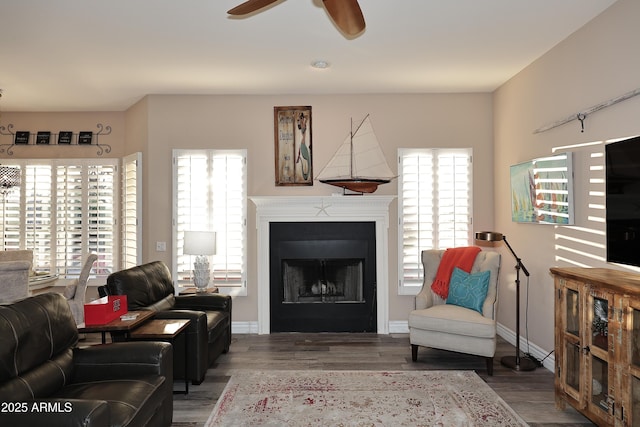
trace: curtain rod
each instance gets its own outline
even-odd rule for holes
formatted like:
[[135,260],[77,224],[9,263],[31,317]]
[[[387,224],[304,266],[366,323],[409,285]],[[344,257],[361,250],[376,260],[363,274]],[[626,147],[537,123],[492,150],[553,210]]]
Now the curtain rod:
[[611,106],[640,94],[640,87],[615,98],[605,101],[593,106],[582,112],[572,115],[548,125],[543,126],[533,131],[534,134],[541,133],[570,122],[574,120],[579,120],[581,123],[581,132],[584,132],[584,121],[588,115],[610,106]]

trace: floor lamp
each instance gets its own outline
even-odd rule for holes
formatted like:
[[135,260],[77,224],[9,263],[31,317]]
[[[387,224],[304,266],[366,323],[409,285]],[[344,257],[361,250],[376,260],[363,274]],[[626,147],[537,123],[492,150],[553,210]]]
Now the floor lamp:
[[501,364],[512,369],[519,371],[526,371],[535,370],[537,366],[535,362],[528,358],[520,358],[520,343],[520,269],[529,278],[529,272],[514,251],[503,234],[496,232],[490,232],[484,231],[476,233],[476,240],[495,242],[498,241],[503,241],[511,252],[516,260],[517,263],[515,267],[516,271],[516,278],[515,282],[516,286],[516,356],[504,356],[501,360]]

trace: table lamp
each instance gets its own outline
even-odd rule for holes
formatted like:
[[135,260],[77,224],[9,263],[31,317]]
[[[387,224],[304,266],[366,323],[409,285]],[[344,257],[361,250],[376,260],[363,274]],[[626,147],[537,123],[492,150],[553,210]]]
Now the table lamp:
[[216,251],[216,236],[215,232],[205,231],[184,231],[184,242],[183,253],[189,255],[196,255],[193,272],[194,283],[198,292],[205,292],[210,280],[211,275],[208,257],[210,255],[215,255]]

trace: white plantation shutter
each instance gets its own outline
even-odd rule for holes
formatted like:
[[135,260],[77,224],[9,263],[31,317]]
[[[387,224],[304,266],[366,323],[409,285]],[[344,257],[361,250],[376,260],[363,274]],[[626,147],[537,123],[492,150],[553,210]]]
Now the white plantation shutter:
[[[117,197],[118,193],[117,188],[118,184],[117,165],[90,165],[88,169],[88,193],[85,199],[89,202],[87,207],[88,215],[88,235],[87,246],[83,253],[98,253],[98,259],[93,269],[97,269],[98,275],[104,275],[114,270],[117,265],[118,234],[116,233]],[[85,257],[83,256],[79,265],[81,269]]]
[[[0,240],[2,240],[4,250],[16,250],[21,248],[21,228],[22,224],[21,217],[21,190],[13,188],[6,195],[2,196],[2,209],[0,213],[2,216],[2,228],[3,232],[0,236]],[[18,165],[9,165],[13,167]]]
[[176,264],[173,270],[177,272],[178,281],[186,285],[191,284],[191,273],[194,257],[183,253],[184,231],[216,231],[216,254],[209,257],[212,273],[212,282],[215,286],[237,289],[225,291],[238,294],[246,292],[246,150],[174,150],[174,246],[176,250]]
[[122,220],[121,255],[122,262],[121,265],[122,269],[134,267],[142,262],[141,233],[142,225],[139,217],[138,212],[142,205],[141,198],[142,194],[138,190],[142,183],[142,176],[141,153],[135,153],[124,158],[123,163],[122,186],[123,190],[122,195],[122,209],[121,216]]
[[114,251],[116,240],[116,209],[114,202],[118,190],[115,184],[115,177],[118,172],[117,159],[94,159],[19,160],[13,165],[21,168],[22,185],[12,190],[7,196],[5,218],[4,249],[32,249],[34,254],[33,269],[54,272],[64,277],[77,277],[88,252],[95,252],[99,254],[98,267],[93,271],[104,277],[114,270],[117,257]]
[[212,257],[213,279],[215,284],[221,286],[237,286],[243,284],[245,240],[246,194],[245,163],[243,155],[223,155],[213,156],[212,182],[216,184],[212,185],[212,211],[213,229],[216,233],[217,246],[216,255]]
[[[81,269],[83,249],[82,245],[87,236],[82,229],[88,225],[88,211],[89,201],[84,199],[84,189],[83,182],[88,183],[88,176],[86,169],[81,166],[61,166],[56,166],[56,243],[55,247],[56,255],[55,259],[56,273],[66,274],[70,271]],[[58,271],[57,265],[64,266],[65,272]]]
[[52,259],[52,251],[47,249],[52,247],[54,242],[52,215],[57,214],[54,209],[53,180],[55,169],[50,165],[27,165],[22,177],[22,184],[19,190],[23,193],[23,204],[24,220],[21,226],[23,239],[20,246],[25,249],[33,249],[33,262],[32,269],[37,270],[53,270],[56,258]]
[[399,149],[398,164],[399,177],[398,181],[399,253],[399,294],[415,294],[421,289],[423,276],[421,258],[421,251],[427,249],[441,249],[460,246],[468,246],[471,241],[471,199],[472,193],[471,180],[472,174],[471,149]]

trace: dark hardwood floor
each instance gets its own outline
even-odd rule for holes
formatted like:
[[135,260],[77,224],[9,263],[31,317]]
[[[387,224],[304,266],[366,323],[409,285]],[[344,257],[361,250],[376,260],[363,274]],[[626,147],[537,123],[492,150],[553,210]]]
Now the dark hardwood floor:
[[[256,370],[405,370],[475,370],[530,426],[593,426],[591,422],[572,408],[560,411],[555,408],[553,385],[553,373],[543,367],[527,372],[517,372],[500,365],[499,361],[502,356],[515,354],[515,348],[499,338],[497,353],[494,362],[494,376],[488,377],[484,359],[478,357],[420,347],[417,362],[412,362],[408,334],[393,334],[389,335],[320,333],[316,334],[280,333],[268,335],[234,335],[230,352],[221,356],[209,370],[204,382],[197,386],[191,386],[189,395],[176,395],[174,399],[174,427],[203,426],[232,373],[237,370],[251,369]],[[177,388],[183,385],[176,382]]]

